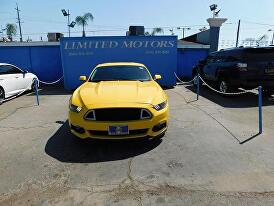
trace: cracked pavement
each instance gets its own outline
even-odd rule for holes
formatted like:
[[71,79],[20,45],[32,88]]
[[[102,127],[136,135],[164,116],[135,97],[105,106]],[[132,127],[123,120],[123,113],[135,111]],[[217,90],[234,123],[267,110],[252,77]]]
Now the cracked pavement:
[[[264,98],[264,134],[257,136],[257,97],[253,95],[247,95],[239,97],[225,98],[213,93],[205,88],[202,89],[200,100],[195,102],[196,95],[190,87],[177,86],[173,89],[166,90],[170,99],[170,120],[168,132],[162,141],[82,141],[75,138],[69,133],[67,119],[68,101],[71,95],[61,89],[48,88],[41,91],[40,106],[35,106],[35,96],[28,94],[0,105],[0,205],[41,205],[45,206],[58,205],[216,205],[274,205],[274,101]],[[253,136],[250,141],[242,143]]]

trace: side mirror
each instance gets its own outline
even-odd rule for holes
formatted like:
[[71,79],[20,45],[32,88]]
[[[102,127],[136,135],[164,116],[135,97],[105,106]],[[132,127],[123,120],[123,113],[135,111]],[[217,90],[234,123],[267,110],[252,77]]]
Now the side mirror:
[[22,73],[25,74],[29,72],[27,70],[23,70]]
[[80,76],[79,80],[82,81],[87,81],[87,77],[85,76]]
[[160,80],[161,79],[161,75],[156,74],[154,77],[154,80]]

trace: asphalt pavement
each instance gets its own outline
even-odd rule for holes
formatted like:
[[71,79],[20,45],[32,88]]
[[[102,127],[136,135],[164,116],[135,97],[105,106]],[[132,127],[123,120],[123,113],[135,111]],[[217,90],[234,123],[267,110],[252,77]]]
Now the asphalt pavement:
[[274,205],[274,99],[264,97],[263,117],[264,131],[262,135],[258,135],[258,119],[257,96],[253,94],[244,95],[233,97],[223,97],[203,87],[200,98],[197,102],[193,87],[180,85],[166,91],[169,97],[170,105],[170,119],[168,131],[163,140],[143,141],[96,141],[92,140],[82,141],[70,134],[67,121],[68,103],[71,93],[61,89],[51,88],[45,88],[40,91],[40,106],[36,106],[35,97],[31,92],[0,105],[0,205],[142,205],[255,205]]

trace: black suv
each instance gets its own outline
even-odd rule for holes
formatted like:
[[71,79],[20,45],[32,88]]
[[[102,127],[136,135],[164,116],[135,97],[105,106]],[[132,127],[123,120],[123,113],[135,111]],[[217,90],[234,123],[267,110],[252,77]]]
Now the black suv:
[[250,47],[246,48],[242,47],[243,48],[237,48],[222,50],[212,53],[204,60],[199,61],[199,64],[193,68],[193,76],[195,76],[198,72],[204,80],[222,92],[232,92],[240,88],[249,89],[257,87],[262,86],[264,91],[270,94],[274,93],[274,47],[256,47],[254,48]]

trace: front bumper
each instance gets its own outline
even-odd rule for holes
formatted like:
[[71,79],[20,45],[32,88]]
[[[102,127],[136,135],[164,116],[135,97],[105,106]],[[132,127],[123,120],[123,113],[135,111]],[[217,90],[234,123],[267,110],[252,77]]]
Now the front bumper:
[[270,89],[274,90],[274,80],[268,80],[246,79],[242,79],[238,80],[231,80],[230,82],[231,86],[237,87],[241,87],[245,89],[252,89],[256,87],[261,86],[265,89]]
[[267,74],[263,74],[251,72],[243,72],[241,73],[234,73],[228,78],[229,80],[230,86],[237,87],[237,88],[252,89],[256,87],[261,86],[264,88],[262,89],[274,89],[274,75]]
[[[69,111],[69,123],[71,131],[74,135],[82,139],[90,138],[97,139],[126,139],[139,138],[149,136],[153,138],[159,136],[167,130],[168,116],[168,104],[163,110],[159,111],[149,108],[153,116],[151,119],[140,120],[128,121],[107,122],[95,121],[89,121],[84,119],[84,115],[87,110],[84,110],[79,113],[74,113],[76,112]],[[108,135],[108,130],[109,126],[120,126],[127,125],[129,129],[129,135]],[[157,127],[158,124],[158,129]]]

